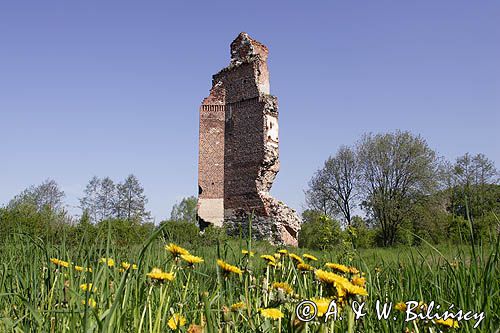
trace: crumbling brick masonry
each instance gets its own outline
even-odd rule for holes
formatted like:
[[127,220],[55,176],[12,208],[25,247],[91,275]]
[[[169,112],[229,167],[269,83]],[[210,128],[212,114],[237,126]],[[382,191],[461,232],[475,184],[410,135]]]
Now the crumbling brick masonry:
[[297,245],[297,234],[300,228],[300,219],[295,211],[270,196],[269,192],[280,167],[278,148],[278,106],[276,97],[270,95],[269,78],[267,63],[268,51],[267,47],[251,38],[245,33],[241,33],[231,44],[231,64],[213,76],[211,93],[203,102],[200,108],[199,147],[199,187],[198,216],[202,227],[212,224],[218,226],[225,226],[230,233],[248,232],[248,220],[252,216],[252,233],[256,238],[268,240],[276,244]]

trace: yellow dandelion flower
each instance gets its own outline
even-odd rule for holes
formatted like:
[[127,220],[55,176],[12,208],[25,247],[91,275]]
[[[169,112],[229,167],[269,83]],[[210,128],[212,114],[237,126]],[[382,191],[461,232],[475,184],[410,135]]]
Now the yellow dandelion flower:
[[88,283],[86,284],[82,284],[79,286],[82,291],[86,292],[87,290],[90,291],[95,291],[93,292],[97,291],[97,289],[95,286],[94,288],[92,283]]
[[317,313],[318,316],[320,317],[324,315],[328,310],[330,304],[332,300],[333,299],[323,298],[312,298],[312,301],[316,304],[318,312]]
[[50,258],[50,261],[57,266],[68,268],[70,265],[70,263],[66,261],[61,260],[56,258]]
[[241,253],[245,256],[248,256],[253,257],[255,253],[256,252],[250,251],[243,249],[242,251],[241,249]]
[[111,258],[100,258],[99,262],[102,263],[107,264],[108,267],[114,267],[115,265],[115,261]]
[[352,277],[351,283],[357,286],[364,287],[366,283],[366,278],[362,277],[354,277],[353,279]]
[[297,269],[300,271],[304,271],[302,272],[309,271],[313,271],[314,269],[314,267],[308,264],[304,263],[301,263],[297,265]]
[[231,310],[231,311],[235,312],[243,309],[246,308],[246,304],[243,302],[240,302],[232,304],[230,308]]
[[121,262],[121,268],[122,266],[123,270],[127,270],[131,268],[134,270],[138,270],[136,269],[138,268],[136,264],[131,264],[127,262]]
[[405,312],[407,308],[407,307],[406,303],[400,302],[398,303],[393,307],[397,310],[401,312]]
[[448,327],[453,328],[459,328],[458,322],[450,318],[445,320],[441,319],[434,320],[434,323],[437,324]]
[[188,328],[187,333],[203,333],[204,330],[202,326],[192,323]]
[[191,266],[195,264],[198,264],[204,262],[203,258],[189,254],[183,254],[182,256],[181,254],[181,259],[182,259],[186,262]]
[[324,283],[333,285],[337,284],[341,284],[349,283],[349,282],[346,278],[331,272],[324,271],[324,270],[319,269],[315,271],[315,275],[317,279]]
[[353,274],[359,274],[359,270],[357,268],[350,266],[352,267],[348,267],[350,273]]
[[293,253],[289,253],[289,257],[298,264],[303,263],[304,263],[303,259],[299,256]]
[[336,285],[335,283],[336,292],[337,290],[337,295],[339,299],[339,301],[346,297],[346,291],[341,283],[337,283]]
[[186,318],[181,315],[182,314],[174,313],[170,319],[169,319],[167,324],[170,329],[175,330],[181,327],[185,326],[186,322]]
[[349,282],[344,282],[346,283],[341,283],[341,286],[348,295],[353,295],[368,296],[368,293],[365,288],[359,286],[353,285],[353,284]]
[[260,314],[266,318],[267,318],[275,320],[284,317],[284,315],[279,309],[275,308],[269,308],[265,309],[260,309]]
[[181,257],[179,256],[183,255],[189,254],[189,251],[173,243],[169,243],[169,244],[165,246],[166,251],[167,250],[176,258]]
[[90,268],[86,268],[81,266],[74,266],[74,268],[76,271],[83,272],[92,272],[92,268],[88,267]]
[[276,252],[279,254],[284,255],[288,254],[288,251],[285,249],[281,249]]
[[268,262],[276,263],[275,262],[276,260],[274,256],[270,255],[262,255],[259,257],[267,261]]
[[317,261],[318,259],[314,256],[310,254],[305,253],[304,255],[303,253],[303,257],[309,260],[313,261]]
[[281,254],[277,253],[275,253],[273,254],[274,258],[279,259],[281,258]]
[[332,285],[336,287],[338,297],[343,297],[347,295],[354,295],[367,296],[368,294],[365,288],[352,284],[349,280],[341,276],[334,273],[328,272],[321,270],[316,270],[315,273],[317,279],[324,283]]
[[241,269],[235,266],[229,264],[220,259],[217,260],[217,265],[222,269],[225,274],[233,273],[241,275],[243,272]]
[[[91,298],[89,298],[87,304],[89,307],[94,308],[95,308],[97,304],[95,300]],[[85,301],[83,299],[81,302],[82,305],[85,305]]]
[[287,294],[291,294],[293,293],[293,289],[292,288],[288,283],[284,282],[275,282],[272,284],[272,288],[279,290],[281,290],[285,293]]
[[326,263],[325,266],[335,271],[342,273],[347,273],[349,272],[349,268],[347,266],[339,264],[333,263]]
[[164,281],[169,280],[167,281],[172,281],[174,278],[174,273],[164,272],[159,268],[155,268],[157,267],[153,268],[151,272],[146,274],[148,277],[154,280],[163,282]]

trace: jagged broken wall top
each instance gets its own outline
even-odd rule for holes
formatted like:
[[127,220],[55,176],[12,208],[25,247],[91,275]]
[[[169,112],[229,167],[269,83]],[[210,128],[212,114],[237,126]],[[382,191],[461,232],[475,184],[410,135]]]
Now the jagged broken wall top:
[[277,239],[292,245],[296,245],[296,236],[300,220],[295,212],[270,196],[269,192],[280,166],[278,156],[278,99],[270,94],[269,75],[267,63],[268,51],[267,47],[251,38],[245,33],[241,33],[231,44],[231,64],[213,76],[210,96],[205,99],[200,109],[200,156],[199,179],[200,190],[198,210],[200,217],[212,219],[211,223],[217,224],[222,215],[225,223],[232,224],[245,223],[245,217],[253,213],[260,218],[259,226],[265,226],[265,238]]
[[[268,124],[274,125],[277,131],[277,99],[269,94],[269,74],[267,64],[268,49],[260,43],[252,39],[247,34],[241,33],[231,44],[231,64],[212,77],[214,86],[220,83],[225,90],[225,135],[224,170],[224,210],[241,209],[261,215],[267,215],[266,208],[258,192],[269,191],[271,183],[279,169],[278,163],[277,136],[271,136],[267,133]],[[276,146],[273,152],[269,154],[266,143],[268,139],[276,141]],[[266,154],[275,156],[266,159]]]

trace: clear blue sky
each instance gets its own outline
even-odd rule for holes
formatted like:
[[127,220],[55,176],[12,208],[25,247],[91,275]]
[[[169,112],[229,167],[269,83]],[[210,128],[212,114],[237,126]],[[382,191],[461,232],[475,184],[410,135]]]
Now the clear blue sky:
[[86,184],[92,176],[108,176],[119,181],[132,172],[142,182],[149,200],[148,207],[158,221],[168,216],[172,205],[183,197],[197,193],[198,109],[201,101],[209,92],[212,75],[229,63],[229,43],[243,30],[270,48],[271,93],[278,96],[280,107],[280,133],[281,169],[272,191],[276,197],[299,209],[304,203],[303,191],[315,170],[343,144],[353,144],[365,131],[380,132],[401,129],[421,134],[437,152],[451,160],[466,152],[486,154],[500,167],[500,1],[307,1],[197,1],[47,1],[1,1],[0,9],[0,204],[5,204],[13,196],[32,184],[37,184],[48,178],[56,179],[66,193],[70,211],[78,213],[76,206]]

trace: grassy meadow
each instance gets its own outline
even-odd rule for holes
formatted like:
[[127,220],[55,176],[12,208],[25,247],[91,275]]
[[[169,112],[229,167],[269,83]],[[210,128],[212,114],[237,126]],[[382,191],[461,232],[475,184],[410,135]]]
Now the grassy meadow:
[[[355,250],[346,248],[325,252],[271,246],[264,242],[253,242],[246,239],[225,241],[212,246],[192,247],[188,244],[170,244],[158,229],[142,247],[126,248],[114,246],[109,234],[101,239],[83,240],[80,245],[72,248],[47,244],[40,239],[15,233],[8,242],[0,245],[0,332],[286,332],[497,332],[500,321],[499,243],[485,246],[448,245],[435,248],[428,244],[418,248],[405,248]],[[421,318],[405,322],[405,301],[420,301],[422,315],[428,310],[432,300],[441,309],[432,313],[441,313],[454,305],[450,311],[484,312],[485,317],[474,330],[477,320],[443,321]],[[295,307],[303,300],[312,300],[317,309],[317,317],[308,322],[298,320]],[[386,304],[391,311],[387,319],[377,319],[376,300]],[[336,320],[333,315],[325,322],[326,312],[331,300],[335,301],[338,310]],[[357,306],[364,301],[363,317],[356,319],[352,305]],[[312,305],[305,305],[300,312],[302,318],[309,311],[316,311]]]

